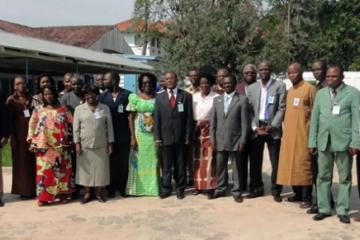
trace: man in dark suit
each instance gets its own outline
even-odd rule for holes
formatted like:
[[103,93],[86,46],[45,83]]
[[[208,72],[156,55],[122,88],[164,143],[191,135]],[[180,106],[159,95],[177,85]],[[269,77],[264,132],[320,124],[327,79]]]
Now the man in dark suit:
[[[239,83],[237,84],[236,89],[236,90],[240,95],[247,96],[247,94],[249,86],[256,82],[257,74],[257,69],[255,65],[251,64],[247,64],[243,69],[243,80]],[[251,143],[247,138],[247,143],[244,150],[240,155],[240,183],[241,191],[244,192],[247,190],[247,181],[248,177],[249,163],[252,164],[252,163],[249,159],[251,146],[250,143]]]
[[2,149],[6,144],[9,137],[9,130],[8,123],[6,115],[4,98],[3,97],[4,95],[1,89],[0,90],[0,207],[4,206],[4,203],[2,199],[3,195],[3,186],[2,167]]
[[168,72],[165,76],[165,84],[166,90],[156,96],[155,103],[155,129],[154,127],[156,145],[160,146],[162,157],[161,168],[162,174],[160,198],[164,199],[170,196],[172,191],[171,179],[173,171],[176,184],[176,193],[178,199],[182,199],[185,197],[184,192],[186,185],[186,168],[184,155],[185,145],[189,144],[192,132],[193,117],[192,102],[192,95],[178,88],[177,87],[177,75],[173,72]]
[[213,103],[213,110],[210,121],[210,136],[213,147],[217,151],[216,158],[216,177],[217,181],[215,191],[209,195],[209,199],[214,199],[223,196],[225,196],[228,184],[228,178],[227,167],[229,158],[234,159],[235,166],[233,172],[234,185],[232,189],[232,192],[235,202],[242,202],[242,193],[240,187],[239,167],[240,161],[240,152],[244,151],[248,130],[248,113],[247,98],[239,94],[235,91],[236,79],[233,75],[229,75],[223,80],[224,95],[216,97]]
[[247,198],[253,198],[265,195],[264,194],[262,175],[262,168],[264,146],[266,142],[269,151],[269,155],[272,168],[271,179],[271,189],[273,197],[276,202],[281,202],[282,200],[281,196],[282,186],[277,184],[276,183],[278,165],[282,131],[282,122],[284,117],[286,100],[286,87],[284,83],[275,79],[271,78],[271,63],[268,61],[264,61],[259,64],[258,69],[260,81],[253,84],[249,87],[247,95],[250,103],[251,121],[252,134],[251,139],[251,147],[250,160],[253,164],[250,165],[250,176],[251,180],[250,185],[250,193]]
[[110,157],[110,184],[107,189],[109,198],[115,197],[116,191],[119,191],[120,195],[124,197],[126,196],[126,187],[128,175],[129,161],[130,143],[129,114],[125,107],[128,105],[128,97],[131,92],[120,87],[119,86],[120,79],[119,74],[112,72],[107,72],[104,77],[104,86],[107,90],[99,96],[99,101],[109,107],[111,112],[113,124],[115,141],[113,147],[113,152]]

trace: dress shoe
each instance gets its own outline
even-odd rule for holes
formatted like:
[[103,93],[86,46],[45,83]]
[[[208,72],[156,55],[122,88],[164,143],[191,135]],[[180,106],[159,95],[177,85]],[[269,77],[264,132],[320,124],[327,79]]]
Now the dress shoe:
[[185,198],[185,194],[184,191],[179,191],[176,193],[177,199],[179,199],[180,200]]
[[299,206],[300,208],[305,209],[310,208],[312,206],[310,202],[301,202]]
[[120,192],[120,196],[123,198],[126,198],[130,196],[126,193]]
[[2,199],[0,199],[0,207],[3,207],[4,205],[4,203]]
[[353,221],[360,222],[360,215],[356,216],[352,219],[355,220]]
[[318,214],[319,213],[317,205],[313,205],[313,206],[305,212],[308,214]]
[[279,195],[273,195],[273,198],[275,202],[282,202],[282,197]]
[[259,197],[264,196],[264,191],[253,191],[255,192],[251,192],[245,197],[249,199],[250,199]]
[[348,215],[338,215],[339,221],[345,224],[350,224],[350,219]]
[[104,203],[108,200],[103,196],[101,195],[97,195],[96,198],[98,201],[99,202]]
[[318,221],[319,221],[331,216],[331,214],[319,213],[317,214],[313,217],[313,220]]
[[171,193],[161,193],[159,196],[160,199],[165,199],[171,196]]
[[235,202],[239,203],[243,202],[243,197],[240,195],[234,195],[233,197]]
[[87,197],[84,196],[81,200],[80,204],[81,202],[81,204],[85,204],[91,201],[91,196],[85,196]]
[[191,194],[193,195],[197,195],[201,193],[201,191],[196,189],[192,191]]
[[225,193],[211,192],[213,193],[209,193],[208,198],[210,200],[225,196]]

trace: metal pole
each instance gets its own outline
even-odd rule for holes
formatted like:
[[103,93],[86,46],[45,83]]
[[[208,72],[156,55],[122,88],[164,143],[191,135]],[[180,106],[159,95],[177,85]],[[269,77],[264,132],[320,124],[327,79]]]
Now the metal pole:
[[28,58],[25,58],[25,78],[27,84],[29,81],[29,67]]

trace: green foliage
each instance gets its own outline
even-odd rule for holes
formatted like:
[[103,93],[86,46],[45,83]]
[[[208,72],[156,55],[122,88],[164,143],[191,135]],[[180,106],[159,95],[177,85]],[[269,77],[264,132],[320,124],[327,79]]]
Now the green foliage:
[[[313,59],[322,58],[330,62],[342,63],[346,69],[353,70],[360,69],[360,6],[360,1],[354,0],[267,0],[157,0],[138,0],[135,15],[138,19],[154,22],[161,20],[166,23],[166,32],[161,34],[161,44],[165,51],[162,61],[155,67],[160,71],[175,71],[183,77],[193,67],[209,69],[227,66],[235,72],[240,72],[243,66],[248,63],[257,63],[263,59],[268,59],[272,61],[276,71],[283,72],[291,61],[298,61],[309,67]],[[145,29],[141,33],[145,38],[159,36],[160,32],[151,32]]]

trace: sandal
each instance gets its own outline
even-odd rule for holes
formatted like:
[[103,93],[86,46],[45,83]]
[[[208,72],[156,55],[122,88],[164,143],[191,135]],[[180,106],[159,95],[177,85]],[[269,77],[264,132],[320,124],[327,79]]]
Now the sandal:
[[39,201],[37,203],[38,207],[42,207],[48,204],[46,203],[48,202]]
[[300,208],[305,209],[309,208],[313,205],[309,202],[301,202],[299,206]]
[[193,190],[191,194],[193,195],[197,195],[201,193],[201,191],[196,189],[194,190]]

